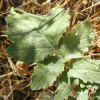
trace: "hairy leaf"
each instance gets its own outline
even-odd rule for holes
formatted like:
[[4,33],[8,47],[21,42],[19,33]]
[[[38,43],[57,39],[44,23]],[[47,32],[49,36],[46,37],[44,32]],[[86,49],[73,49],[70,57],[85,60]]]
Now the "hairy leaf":
[[56,49],[58,48],[59,41],[62,36],[65,31],[66,33],[66,27],[70,26],[69,25],[70,17],[67,11],[63,9],[58,6],[56,6],[56,7],[52,9],[50,14],[48,15],[43,16],[37,15],[33,15],[17,10],[12,8],[12,9],[9,15],[6,19],[7,23],[8,23],[8,27],[7,32],[9,39],[10,39],[15,42],[8,48],[8,50],[9,54],[16,58],[18,60],[22,60],[26,62],[24,63],[31,63],[34,61],[39,61],[49,54],[56,53]]
[[9,39],[10,39],[14,42],[8,49],[8,53],[13,56],[16,60],[21,60],[26,62],[24,63],[31,63],[34,61],[39,61],[43,59],[44,59],[44,57],[50,54],[56,53],[59,56],[65,59],[66,60],[68,60],[72,58],[76,58],[80,57],[82,52],[84,52],[88,51],[88,45],[90,44],[91,40],[90,36],[92,32],[91,24],[87,21],[82,23],[79,23],[76,25],[71,33],[66,33],[63,37],[63,33],[66,32],[66,28],[69,26],[70,20],[70,15],[68,14],[68,10],[65,10],[61,8],[57,5],[55,8],[53,8],[49,14],[44,16],[40,15],[32,15],[24,12],[17,9],[12,8],[9,15],[7,16],[6,20],[8,25],[7,32]]
[[64,82],[60,84],[56,91],[56,96],[55,94],[54,100],[64,100],[66,98],[67,100],[68,96],[72,95],[71,94],[71,89],[69,85],[66,83]]
[[[38,65],[39,66],[35,67],[33,74],[32,73],[31,88],[34,90],[38,90],[42,88],[46,88],[49,86],[53,85],[53,83],[56,79],[58,75],[64,71],[64,63],[70,59],[75,58],[79,58],[82,56],[81,53],[86,52],[88,51],[88,47],[91,43],[92,38],[93,38],[91,25],[90,22],[87,21],[78,23],[70,33],[66,32],[66,28],[69,26],[70,22],[70,16],[68,12],[68,10],[65,10],[61,8],[58,5],[54,8],[53,8],[49,14],[44,16],[42,15],[37,15],[26,13],[20,10],[12,8],[9,15],[8,15],[6,19],[8,27],[6,32],[8,35],[9,39],[13,41],[13,43],[8,49],[8,51],[9,55],[13,56],[16,60],[21,60],[28,64],[32,63],[33,61],[38,63]],[[41,60],[44,60],[44,58],[52,54],[54,54],[59,58],[54,62],[50,60],[49,63],[40,63]]]
[[45,64],[40,64],[42,63],[38,64],[38,65],[35,69],[34,73],[32,75],[31,86],[32,90],[38,90],[42,88],[48,88],[48,86],[52,86],[54,82],[54,80],[55,82],[57,77],[63,70],[64,72],[64,62],[60,60],[57,60],[59,61],[49,63],[44,65]]
[[73,59],[70,65],[71,68],[73,68],[69,70],[68,74],[69,76],[74,78],[78,78],[82,80],[84,81],[82,82],[88,83],[86,82],[95,83],[99,83],[100,85],[100,76],[99,78],[100,74],[100,60],[96,60],[92,59],[89,57],[82,57],[84,58],[77,59]]
[[89,21],[84,21],[86,22],[77,23],[79,24],[75,25],[73,31],[70,33],[68,33],[64,36],[62,41],[64,42],[61,44],[60,51],[62,54],[65,60],[68,60],[74,58],[78,58],[82,56],[81,53],[89,51],[88,50],[88,46],[93,44],[92,41],[92,40],[95,35],[92,31],[92,29],[91,25]]

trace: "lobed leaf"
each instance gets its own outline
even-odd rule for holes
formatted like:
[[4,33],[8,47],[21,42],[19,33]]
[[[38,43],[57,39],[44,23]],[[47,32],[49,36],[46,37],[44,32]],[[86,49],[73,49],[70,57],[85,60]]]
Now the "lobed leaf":
[[92,40],[93,39],[95,35],[92,31],[92,27],[90,22],[88,21],[83,21],[85,22],[81,22],[75,25],[72,32],[70,33],[66,33],[63,38],[62,41],[61,46],[59,51],[63,56],[66,61],[70,59],[82,57],[81,53],[82,54],[84,52],[88,52],[88,47],[91,45],[93,45]]
[[31,83],[31,89],[34,90],[38,90],[42,88],[44,89],[49,87],[47,86],[52,86],[54,82],[54,80],[55,82],[57,77],[63,70],[64,72],[64,62],[61,60],[59,60],[55,62],[51,62],[47,64],[40,64],[42,63],[38,64],[38,65],[35,69],[34,73],[32,74]]
[[[7,30],[8,38],[14,42],[8,49],[8,51],[9,55],[13,56],[16,60],[21,60],[28,64],[32,63],[34,60],[34,62],[38,62],[38,66],[34,69],[34,73],[32,75],[31,86],[32,90],[38,90],[42,88],[48,88],[48,86],[52,86],[54,81],[56,81],[57,76],[64,71],[65,62],[71,59],[75,58],[79,59],[78,58],[82,57],[81,53],[86,52],[88,52],[88,46],[91,45],[91,41],[94,36],[92,34],[92,29],[91,25],[89,21],[86,21],[82,23],[81,22],[76,25],[75,26],[71,33],[66,32],[66,28],[69,26],[70,22],[70,16],[67,9],[66,11],[58,6],[54,7],[49,14],[44,16],[42,15],[37,15],[26,13],[17,9],[12,8],[10,13],[7,17],[6,19],[8,27]],[[48,64],[42,63],[39,62],[44,59],[47,56],[52,54],[57,54],[55,55],[59,58],[54,61],[56,62],[50,61]],[[74,71],[74,69],[72,69],[69,71],[69,75],[72,77],[81,78],[85,80],[86,80],[82,75],[81,73],[78,73],[80,77],[76,76],[74,76],[75,72],[78,72],[78,69]],[[55,97],[58,98],[59,96],[59,92],[58,95]],[[93,78],[90,78],[90,82],[91,80]]]
[[70,22],[70,17],[68,13],[68,10],[65,10],[61,8],[58,6],[56,6],[56,7],[52,9],[50,14],[48,15],[43,16],[41,15],[34,15],[23,12],[20,11],[13,8],[12,8],[10,13],[7,17],[6,19],[8,26],[7,30],[8,38],[15,42],[8,48],[8,53],[13,56],[16,60],[21,60],[26,62],[24,63],[31,63],[34,61],[39,61],[43,59],[44,59],[44,57],[50,54],[56,53],[56,49],[58,48],[59,41],[62,36],[65,31],[66,33],[66,27],[68,27]]
[[83,82],[87,83],[88,82],[92,83],[96,83],[100,84],[100,76],[99,78],[100,74],[100,60],[96,60],[92,59],[89,57],[82,57],[84,58],[77,59],[73,59],[70,65],[71,68],[73,68],[69,70],[68,75],[73,78],[77,78],[83,80]]
[[44,59],[45,56],[55,53],[61,57],[64,58],[65,61],[73,58],[77,58],[80,57],[82,52],[84,52],[88,51],[88,47],[91,41],[90,34],[91,36],[92,30],[90,22],[87,21],[82,23],[79,23],[76,25],[71,33],[66,33],[63,37],[63,33],[66,32],[66,28],[69,26],[70,20],[70,15],[68,14],[68,10],[65,10],[61,8],[58,6],[56,6],[56,7],[52,9],[50,14],[48,15],[43,16],[37,15],[32,15],[24,12],[17,9],[12,8],[10,13],[6,19],[6,20],[8,24],[7,32],[9,39],[10,39],[15,42],[8,48],[8,53],[14,57],[15,59],[24,61],[26,63],[31,63],[34,61],[39,61],[43,59]]
[[67,100],[68,96],[72,95],[71,94],[71,89],[69,85],[67,83],[63,82],[64,83],[61,83],[58,87],[56,91],[56,96],[55,94],[54,100],[64,100],[66,98]]

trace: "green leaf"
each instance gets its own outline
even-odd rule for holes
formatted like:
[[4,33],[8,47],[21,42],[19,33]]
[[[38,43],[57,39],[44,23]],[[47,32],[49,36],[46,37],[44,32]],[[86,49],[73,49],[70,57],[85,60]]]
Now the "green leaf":
[[86,82],[95,83],[99,83],[100,85],[100,76],[99,78],[100,74],[100,60],[96,60],[92,59],[89,57],[82,57],[84,58],[77,59],[73,59],[71,63],[70,62],[70,67],[73,68],[69,70],[68,75],[73,78],[77,78],[83,80],[83,82],[88,83]]
[[76,25],[73,30],[74,30],[75,34],[78,35],[78,36],[80,40],[79,47],[82,52],[88,52],[88,46],[93,44],[93,41],[92,41],[96,34],[95,34],[91,31],[93,30],[90,22],[89,21],[86,21],[82,22]]
[[58,86],[58,87],[56,91],[56,96],[55,94],[54,100],[64,100],[66,98],[67,99],[69,95],[70,97],[71,93],[71,89],[69,85],[67,83],[63,82]]
[[55,82],[57,77],[63,70],[64,72],[64,62],[60,60],[54,62],[53,61],[49,63],[46,64],[42,63],[44,64],[41,63],[37,65],[39,66],[35,67],[34,73],[32,75],[31,82],[31,86],[32,90],[38,90],[42,88],[45,89],[43,88],[48,88],[48,86],[52,86],[54,82],[54,80]]
[[72,32],[70,33],[65,33],[67,34],[63,37],[60,49],[60,51],[66,61],[67,60],[74,58],[78,58],[82,56],[81,53],[86,52],[88,52],[88,49],[89,45],[93,45],[92,40],[95,35],[92,31],[91,23],[89,21],[86,21],[79,23],[76,25],[75,26]]
[[31,63],[34,61],[38,61],[42,60],[46,56],[49,54],[57,53],[56,52],[56,51],[58,47],[59,41],[62,36],[65,31],[66,33],[66,29],[69,25],[70,21],[70,17],[68,13],[68,9],[67,11],[61,8],[58,5],[54,8],[53,8],[49,14],[44,16],[34,15],[29,14],[24,12],[22,12],[17,9],[12,8],[10,14],[7,16],[6,20],[8,25],[7,32],[9,39],[10,39],[15,42],[8,48],[8,53],[13,56],[16,60],[21,60],[26,62],[24,63]]
[[100,100],[100,96],[99,96],[94,100]]
[[70,59],[72,58],[76,58],[80,57],[82,52],[84,52],[88,51],[88,47],[91,41],[91,38],[92,30],[90,22],[86,21],[82,23],[79,23],[76,25],[71,33],[66,33],[63,37],[63,33],[66,32],[66,28],[69,26],[70,20],[70,15],[68,14],[68,10],[65,10],[61,8],[58,5],[54,8],[53,8],[49,14],[44,16],[40,15],[37,15],[26,13],[17,9],[12,8],[9,15],[8,15],[6,19],[8,27],[7,30],[8,38],[14,42],[8,49],[9,56],[10,55],[11,55],[17,60],[21,60],[29,64],[33,62],[34,61],[39,61],[43,59],[44,59],[45,56],[55,53],[62,58],[64,58],[65,61]]
[[89,90],[84,90],[86,91],[81,91],[77,99],[78,100],[89,100],[88,91]]
[[100,91],[99,94],[95,96],[95,100],[100,100]]
[[[68,12],[68,10],[65,10],[61,8],[58,5],[54,8],[53,8],[49,14],[44,16],[42,15],[37,15],[26,13],[20,10],[12,8],[9,15],[8,15],[6,19],[8,27],[7,30],[8,38],[14,42],[8,49],[8,51],[9,55],[13,56],[16,60],[21,60],[28,64],[33,63],[33,61],[38,63],[38,66],[34,69],[34,73],[32,75],[31,88],[34,90],[38,90],[42,88],[46,88],[49,86],[53,85],[53,83],[56,79],[58,75],[64,71],[64,63],[70,59],[75,58],[79,58],[82,56],[81,53],[86,52],[88,51],[88,47],[91,43],[91,39],[93,38],[91,25],[90,22],[86,21],[82,23],[78,23],[74,28],[72,32],[68,33],[66,33],[66,28],[69,26],[70,22],[70,16]],[[55,55],[59,58],[54,62],[50,60],[49,63],[45,64],[46,63],[40,63],[41,59],[42,60],[50,54],[57,54]]]
[[92,96],[94,96],[94,100],[100,100],[100,85],[95,85],[98,86],[98,89],[96,89],[96,93]]

